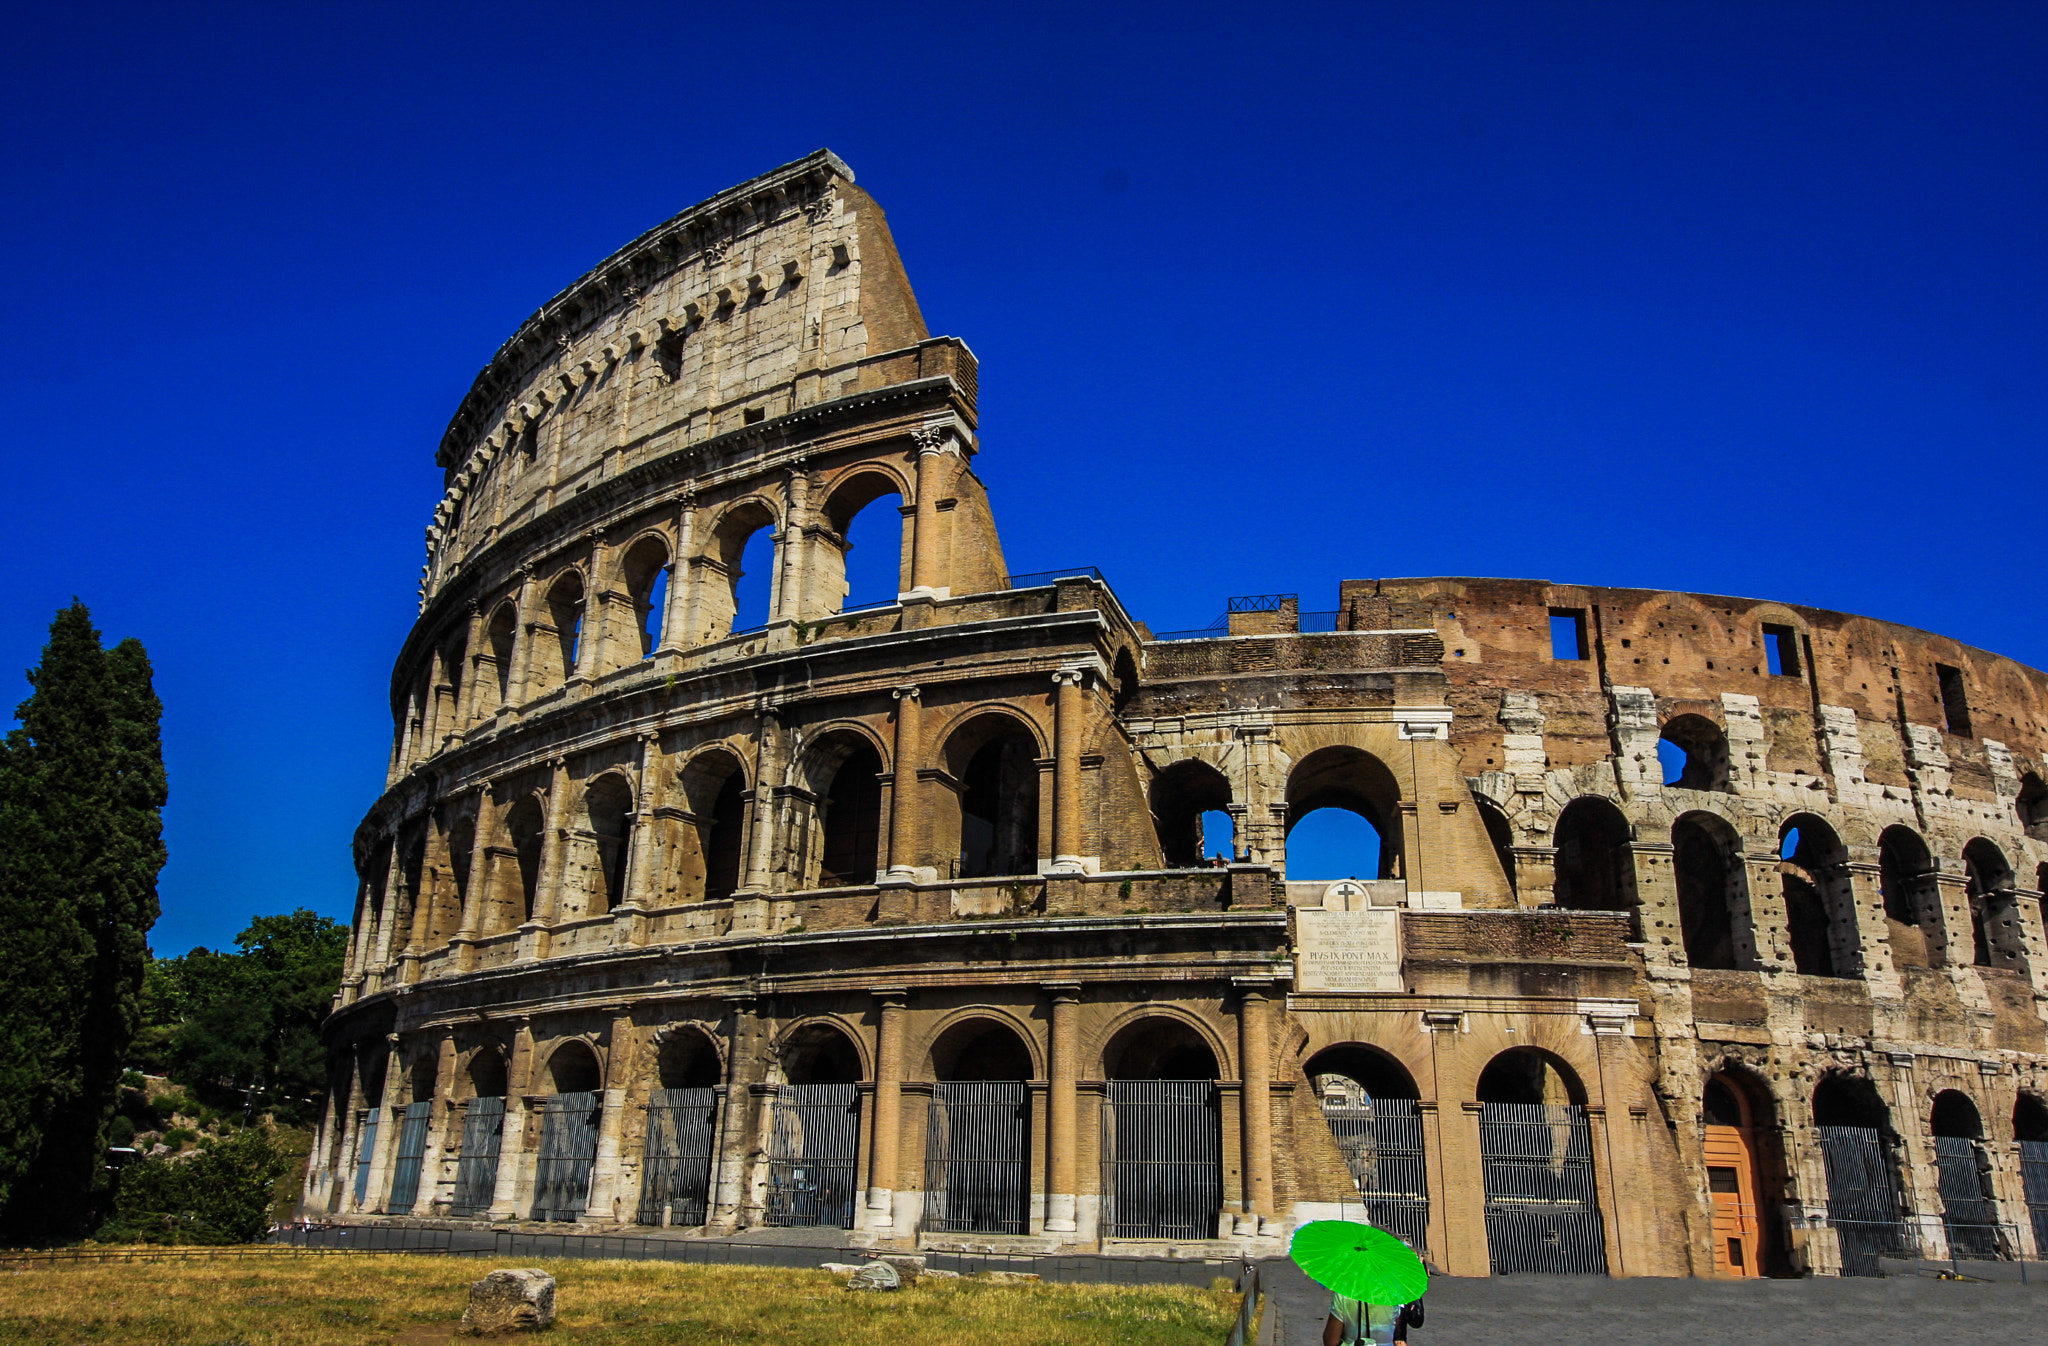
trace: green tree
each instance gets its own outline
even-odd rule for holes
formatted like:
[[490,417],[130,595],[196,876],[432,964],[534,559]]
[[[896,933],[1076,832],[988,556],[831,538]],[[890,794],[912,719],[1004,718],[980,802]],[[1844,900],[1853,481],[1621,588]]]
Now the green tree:
[[84,605],[76,600],[55,617],[40,665],[27,675],[34,691],[20,706],[0,760],[0,965],[8,968],[9,994],[0,998],[0,1223],[13,1238],[41,1239],[91,1227],[91,1202],[125,1053],[140,1023],[147,934],[159,912],[155,883],[165,860],[160,818],[167,791],[160,742],[161,705],[153,691],[148,655],[132,638],[106,651]]
[[97,1231],[102,1242],[219,1244],[256,1241],[267,1231],[273,1184],[291,1162],[265,1127],[249,1127],[203,1144],[196,1153],[145,1160],[130,1165],[121,1175],[115,1215]]

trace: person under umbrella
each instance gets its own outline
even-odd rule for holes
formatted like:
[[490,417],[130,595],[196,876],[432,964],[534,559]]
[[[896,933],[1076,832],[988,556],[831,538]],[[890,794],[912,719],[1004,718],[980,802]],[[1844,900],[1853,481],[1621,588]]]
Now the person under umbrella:
[[1323,1346],[1387,1346],[1407,1339],[1408,1328],[1423,1325],[1422,1297],[1428,1288],[1428,1273],[1418,1256],[1401,1241],[1371,1226],[1338,1220],[1311,1222],[1297,1231],[1290,1245],[1290,1257],[1306,1275],[1334,1293],[1322,1336]]

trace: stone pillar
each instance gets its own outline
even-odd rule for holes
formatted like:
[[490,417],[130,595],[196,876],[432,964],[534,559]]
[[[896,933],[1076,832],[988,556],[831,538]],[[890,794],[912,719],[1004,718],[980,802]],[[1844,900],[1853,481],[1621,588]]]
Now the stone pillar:
[[624,1208],[629,1205],[637,1207],[637,1194],[625,1191],[621,1179],[624,1120],[636,1072],[634,1023],[629,1012],[613,1016],[608,1047],[606,1075],[602,1092],[597,1149],[585,1212],[587,1217],[615,1223],[624,1219]]
[[379,1119],[365,1195],[357,1209],[362,1212],[381,1212],[388,1197],[402,1111],[392,1100],[402,1092],[401,1038],[395,1033],[386,1036],[388,1054],[381,1090],[372,1110]]
[[480,689],[484,639],[484,618],[480,605],[473,601],[469,608],[468,632],[464,649],[464,668],[458,671],[457,716],[451,727],[455,732],[463,732],[483,718],[480,712]]
[[742,891],[752,894],[764,893],[769,890],[775,837],[774,783],[780,779],[782,766],[780,710],[776,707],[764,705],[759,716],[756,746],[757,750],[755,778],[753,785],[753,827]]
[[912,881],[916,880],[921,794],[917,777],[918,764],[922,759],[920,732],[921,689],[915,684],[896,687],[892,694],[896,704],[895,742],[892,757],[887,877],[891,880]]
[[692,617],[693,586],[690,582],[691,564],[695,547],[695,516],[696,496],[693,488],[686,488],[678,503],[676,530],[677,538],[676,549],[669,566],[669,581],[658,652],[683,650],[695,626]]
[[372,947],[370,970],[375,973],[388,966],[392,956],[391,946],[398,913],[402,874],[400,857],[402,838],[398,830],[392,833],[384,886],[384,898]]
[[771,610],[771,618],[802,620],[807,614],[806,581],[810,573],[809,540],[808,478],[803,460],[799,458],[789,463],[785,483],[786,502],[780,547],[777,555],[778,581],[775,587],[777,604]]
[[576,668],[565,670],[568,682],[580,678],[586,682],[597,679],[610,671],[610,634],[612,601],[610,596],[609,549],[604,529],[598,528],[590,532],[591,551],[585,585],[583,623],[577,649]]
[[761,1145],[756,1136],[765,1138],[766,1128],[760,1119],[767,1110],[765,1097],[757,1089],[762,1083],[767,1062],[764,1024],[758,999],[744,994],[730,997],[729,1005],[733,1020],[725,1065],[725,1095],[719,1113],[708,1224],[730,1232],[758,1212],[753,1193],[753,1160]]
[[1239,987],[1239,1050],[1242,1082],[1240,1131],[1243,1165],[1243,1214],[1236,1231],[1243,1235],[1258,1235],[1262,1221],[1276,1216],[1273,1204],[1273,1174],[1271,1053],[1268,1018],[1269,981],[1245,981]]
[[941,563],[937,497],[944,468],[941,456],[948,452],[948,429],[941,426],[929,426],[912,433],[917,446],[911,582],[910,592],[929,597],[950,596],[950,587],[939,583]]
[[1852,975],[1858,970],[1874,998],[1896,999],[1903,993],[1892,952],[1882,893],[1881,865],[1876,861],[1877,849],[1860,847],[1856,850],[1869,858],[1851,859],[1844,866],[1850,891],[1854,921],[1854,935],[1860,955],[1859,969],[1839,969]]
[[520,583],[516,598],[515,649],[512,656],[513,668],[508,684],[508,704],[523,705],[529,697],[536,619],[534,611],[536,592],[532,562],[526,562],[519,567]]
[[519,1188],[525,1167],[524,1156],[528,1111],[524,1098],[532,1091],[533,1043],[531,1020],[521,1019],[514,1022],[511,1057],[507,1072],[507,1094],[493,1198],[488,1217],[492,1222],[517,1218]]
[[1083,686],[1088,675],[1084,668],[1063,668],[1052,676],[1055,686],[1053,871],[1084,872],[1087,865],[1082,853],[1084,843],[1081,823]]
[[1646,961],[1669,966],[1686,964],[1677,898],[1673,846],[1668,842],[1634,842],[1627,846],[1634,872],[1640,925]]
[[628,839],[627,884],[623,902],[615,910],[615,944],[645,944],[647,935],[645,914],[654,858],[655,803],[652,797],[652,786],[657,773],[655,763],[659,754],[656,734],[644,733],[639,736],[640,757],[634,811],[630,819],[631,831]]
[[1078,1017],[1079,985],[1069,984],[1047,984],[1044,988],[1051,1002],[1048,1060],[1048,1124],[1047,1157],[1048,1191],[1046,1196],[1044,1230],[1048,1234],[1074,1234],[1077,1229],[1078,1186],[1077,1083],[1079,1071]]
[[901,1147],[901,1102],[903,1021],[907,992],[903,987],[873,990],[878,1008],[878,1021],[870,1173],[865,1227],[871,1232],[894,1235],[894,1201]]
[[472,971],[476,962],[475,943],[480,937],[484,905],[488,899],[490,886],[489,823],[488,811],[491,787],[485,785],[477,788],[471,854],[459,928],[451,943],[455,948],[457,971]]
[[566,851],[566,819],[569,785],[565,757],[552,759],[550,781],[533,915],[521,928],[522,936],[520,957],[538,959],[548,956],[549,929],[558,919]]
[[452,1105],[453,1083],[457,1053],[452,1030],[443,1030],[439,1035],[435,1079],[435,1089],[414,1214],[422,1217],[444,1213],[452,1195],[453,1165],[443,1174],[443,1156],[459,1145],[459,1134],[449,1134],[460,1115]]

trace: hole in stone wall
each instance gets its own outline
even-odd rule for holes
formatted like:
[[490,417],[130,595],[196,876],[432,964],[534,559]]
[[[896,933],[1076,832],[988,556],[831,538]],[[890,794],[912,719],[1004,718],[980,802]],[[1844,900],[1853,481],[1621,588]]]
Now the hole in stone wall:
[[741,549],[738,560],[738,573],[733,576],[734,615],[731,629],[735,632],[757,629],[766,625],[770,618],[776,552],[773,528],[761,527],[752,534]]
[[1375,824],[1364,815],[1338,806],[1311,810],[1287,834],[1287,878],[1297,880],[1374,879],[1382,877],[1382,836]]
[[1768,673],[1775,676],[1797,676],[1800,671],[1796,632],[1789,626],[1765,624],[1763,628]]
[[1233,859],[1235,854],[1234,823],[1229,813],[1218,810],[1210,810],[1200,815],[1201,843],[1203,852],[1209,859],[1227,862]]
[[1947,732],[1966,739],[1973,736],[1963,673],[1954,667],[1937,664],[1936,671],[1945,717]]
[[1585,611],[1573,609],[1551,609],[1549,620],[1552,659],[1563,661],[1581,661],[1589,657],[1586,635]]

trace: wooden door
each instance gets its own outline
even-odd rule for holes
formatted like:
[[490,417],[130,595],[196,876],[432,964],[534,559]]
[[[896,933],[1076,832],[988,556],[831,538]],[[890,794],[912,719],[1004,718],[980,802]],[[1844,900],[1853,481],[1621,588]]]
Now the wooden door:
[[1713,1210],[1712,1238],[1715,1273],[1735,1277],[1761,1276],[1762,1242],[1755,1188],[1756,1167],[1750,1134],[1746,1128],[1710,1124],[1705,1126],[1704,1150],[1709,1192]]

